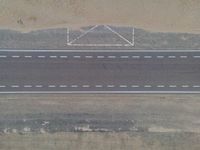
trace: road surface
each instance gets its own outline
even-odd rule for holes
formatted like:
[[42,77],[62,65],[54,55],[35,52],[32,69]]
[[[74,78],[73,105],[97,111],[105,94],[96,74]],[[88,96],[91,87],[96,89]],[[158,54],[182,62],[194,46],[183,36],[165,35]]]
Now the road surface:
[[200,52],[196,51],[186,52],[144,52],[71,52],[73,51],[65,52],[39,52],[41,51],[30,52],[0,51],[0,92],[3,93],[163,93],[200,93]]

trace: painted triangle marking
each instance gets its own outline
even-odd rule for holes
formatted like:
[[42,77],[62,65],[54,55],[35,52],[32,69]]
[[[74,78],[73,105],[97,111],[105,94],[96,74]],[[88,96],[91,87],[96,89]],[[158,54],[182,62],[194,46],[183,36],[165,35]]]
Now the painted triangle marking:
[[[118,41],[121,40],[120,42],[122,43],[98,43],[99,41],[96,43],[79,43],[78,44],[78,40],[80,42],[81,38],[82,40],[83,38],[89,36],[87,35],[91,33],[95,34],[92,32],[96,29],[97,31],[97,28],[101,27],[100,25],[96,25],[94,26],[89,29],[85,31],[81,34],[75,38],[71,40],[70,39],[70,31],[68,28],[67,33],[67,45],[70,46],[92,46],[96,47],[100,46],[104,47],[111,46],[120,46],[118,47],[129,46],[130,47],[134,46],[134,28],[132,29],[132,33],[129,34],[132,34],[132,40],[129,40],[119,33],[110,27],[111,26],[105,25],[101,26],[103,27],[109,31],[114,35],[119,38]],[[108,36],[107,39],[109,39]]]

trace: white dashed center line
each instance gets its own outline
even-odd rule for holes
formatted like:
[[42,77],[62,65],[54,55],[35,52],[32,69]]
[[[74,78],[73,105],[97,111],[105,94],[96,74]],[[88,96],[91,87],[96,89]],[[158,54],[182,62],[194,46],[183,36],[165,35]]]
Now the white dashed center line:
[[68,58],[68,56],[60,56],[60,58]]
[[117,57],[115,56],[108,56],[108,58],[109,58],[113,59]]
[[20,58],[20,56],[16,55],[10,57],[14,58]]
[[145,59],[151,59],[153,57],[151,56],[144,56]]
[[164,56],[157,56],[158,59],[162,59],[166,57]]
[[57,56],[48,56],[51,58],[57,58]]
[[173,59],[177,58],[175,57],[177,56],[168,56],[168,58]]
[[5,55],[0,55],[0,58],[7,58],[7,56]]
[[28,55],[23,57],[27,58],[31,58],[33,57],[29,55],[28,57]]
[[185,59],[189,57],[187,56],[180,56],[180,58],[184,58]]

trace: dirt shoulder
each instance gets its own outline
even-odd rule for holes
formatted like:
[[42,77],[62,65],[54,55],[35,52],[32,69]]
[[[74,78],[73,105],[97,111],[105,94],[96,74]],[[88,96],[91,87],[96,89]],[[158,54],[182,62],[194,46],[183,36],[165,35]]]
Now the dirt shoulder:
[[80,94],[76,95],[72,94],[65,94],[61,95],[55,94],[27,95],[29,94],[19,95],[15,94],[11,95],[5,95],[0,96],[0,126],[1,132],[9,133],[14,131],[19,133],[28,131],[39,132],[44,131],[52,133],[58,132],[75,131],[125,131],[148,132],[174,133],[185,132],[200,133],[199,121],[200,107],[199,95],[154,95],[132,94],[128,95],[118,94]]

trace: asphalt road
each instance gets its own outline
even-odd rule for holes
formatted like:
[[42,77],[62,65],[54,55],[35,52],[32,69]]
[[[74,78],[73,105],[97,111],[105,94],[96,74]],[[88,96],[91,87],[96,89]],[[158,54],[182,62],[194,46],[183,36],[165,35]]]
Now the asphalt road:
[[167,92],[171,93],[176,92],[176,93],[187,92],[200,92],[200,52],[116,52],[42,52],[38,52],[0,52],[0,93],[13,92],[59,92],[76,92],[80,93],[84,92],[91,93],[95,92],[100,93],[130,93]]

